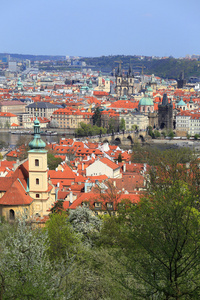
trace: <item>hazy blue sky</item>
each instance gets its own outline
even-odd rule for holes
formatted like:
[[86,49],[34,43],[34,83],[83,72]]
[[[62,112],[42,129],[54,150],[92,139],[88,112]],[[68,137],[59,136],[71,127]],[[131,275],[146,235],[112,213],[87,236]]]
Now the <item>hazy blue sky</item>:
[[96,56],[120,54],[129,55],[148,55],[167,56],[172,55],[176,57],[184,56],[187,54],[200,54],[200,0],[136,0],[71,0],[1,0],[0,33],[0,52],[32,54],[67,55],[90,56]]

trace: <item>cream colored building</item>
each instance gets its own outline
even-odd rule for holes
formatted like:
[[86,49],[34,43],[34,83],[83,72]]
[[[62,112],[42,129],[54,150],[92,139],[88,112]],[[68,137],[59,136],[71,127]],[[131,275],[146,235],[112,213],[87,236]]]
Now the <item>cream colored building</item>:
[[4,128],[9,127],[13,124],[17,124],[18,126],[19,122],[18,124],[18,119],[17,115],[13,114],[14,113],[4,112],[0,112],[0,128]]
[[86,124],[93,124],[93,120],[92,119],[93,113],[86,112],[82,112],[78,110],[73,112],[68,110],[69,109],[63,108],[65,109],[59,109],[53,112],[53,118],[58,124],[59,128],[74,128],[74,129],[78,128],[80,123],[82,122]]
[[16,114],[25,112],[26,103],[20,102],[22,101],[10,100],[5,100],[0,102],[0,111],[3,112],[8,112]]
[[137,125],[138,129],[145,130],[149,125],[149,119],[147,115],[137,112],[133,112],[132,114],[131,112],[129,113],[123,114],[121,113],[119,118],[121,119],[119,120],[123,119],[125,120],[125,124],[126,130],[131,130],[133,127],[133,125]]
[[86,169],[86,176],[96,176],[105,175],[109,177],[107,178],[121,178],[122,176],[120,172],[120,167],[116,164],[107,158],[103,157],[105,158],[98,159],[93,163],[89,166]]
[[98,78],[98,85],[95,89],[95,91],[102,91],[110,93],[110,87],[111,89],[110,80],[107,76],[105,80],[104,78],[104,84],[103,82],[103,78],[101,73],[100,71]]

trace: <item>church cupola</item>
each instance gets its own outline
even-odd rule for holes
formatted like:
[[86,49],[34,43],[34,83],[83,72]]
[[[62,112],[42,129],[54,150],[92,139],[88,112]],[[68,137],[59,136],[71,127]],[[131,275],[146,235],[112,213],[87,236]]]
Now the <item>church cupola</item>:
[[36,115],[36,118],[34,122],[34,136],[33,140],[29,143],[29,147],[32,149],[44,149],[46,145],[46,143],[41,139],[40,134],[40,123]]

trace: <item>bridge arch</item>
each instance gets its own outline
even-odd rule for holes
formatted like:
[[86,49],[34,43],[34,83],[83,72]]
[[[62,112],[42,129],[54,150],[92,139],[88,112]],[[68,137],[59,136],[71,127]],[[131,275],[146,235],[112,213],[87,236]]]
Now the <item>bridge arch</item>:
[[133,140],[131,136],[129,135],[128,134],[127,138],[131,143],[132,144],[133,144]]
[[115,138],[114,142],[117,144],[121,144],[121,140],[118,136],[117,138]]
[[143,142],[145,141],[145,140],[143,136],[144,135],[139,135],[139,137],[142,143]]

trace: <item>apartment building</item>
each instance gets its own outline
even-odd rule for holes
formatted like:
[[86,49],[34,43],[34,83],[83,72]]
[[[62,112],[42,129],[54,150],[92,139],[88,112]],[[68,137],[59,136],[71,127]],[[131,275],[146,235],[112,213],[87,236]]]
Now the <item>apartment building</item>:
[[67,108],[63,108],[65,109],[59,109],[55,111],[54,112],[52,117],[58,124],[60,128],[74,128],[74,129],[78,128],[80,123],[82,122],[86,124],[93,124],[93,120],[92,119],[93,113],[86,112],[82,112],[78,110],[71,110]]

